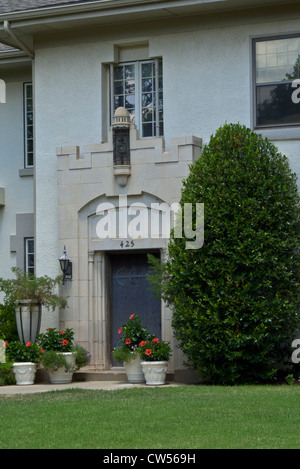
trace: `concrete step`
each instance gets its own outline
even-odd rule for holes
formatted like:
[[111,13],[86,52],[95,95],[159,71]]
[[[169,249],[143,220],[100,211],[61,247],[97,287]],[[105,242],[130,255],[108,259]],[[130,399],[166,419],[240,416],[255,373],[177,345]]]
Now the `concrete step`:
[[[106,381],[127,382],[127,376],[124,368],[120,367],[121,368],[113,368],[109,370],[97,371],[84,370],[80,370],[74,373],[72,381],[74,382],[97,381]],[[42,369],[38,369],[36,374],[36,378],[35,382],[40,384],[45,383],[49,383],[49,377],[47,372]],[[173,373],[167,373],[166,380],[169,381],[173,381],[174,377]]]

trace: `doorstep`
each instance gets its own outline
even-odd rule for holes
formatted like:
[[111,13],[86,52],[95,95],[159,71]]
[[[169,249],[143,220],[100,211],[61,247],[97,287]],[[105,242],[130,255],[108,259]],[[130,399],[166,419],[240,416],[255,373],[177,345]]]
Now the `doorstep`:
[[[75,372],[73,376],[72,382],[103,381],[115,382],[127,382],[127,377],[126,373],[123,368],[113,368],[109,370],[97,371],[82,370]],[[41,369],[37,369],[35,382],[38,384],[49,383],[48,373]],[[167,373],[166,380],[167,382],[174,381],[174,373]]]

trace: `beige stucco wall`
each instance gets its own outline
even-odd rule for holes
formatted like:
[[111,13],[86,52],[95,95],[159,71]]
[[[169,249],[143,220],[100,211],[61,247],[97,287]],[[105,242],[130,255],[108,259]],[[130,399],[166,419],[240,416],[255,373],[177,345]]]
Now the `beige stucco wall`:
[[[60,321],[76,328],[76,338],[93,347],[97,367],[105,367],[103,360],[105,345],[101,330],[93,327],[95,316],[99,324],[105,301],[101,292],[88,294],[104,284],[95,283],[95,278],[102,275],[105,260],[100,253],[100,248],[90,249],[81,216],[97,197],[115,195],[125,190],[136,197],[146,193],[165,201],[180,197],[181,179],[187,175],[189,159],[193,160],[191,153],[184,159],[179,158],[174,162],[164,162],[164,157],[171,160],[178,152],[176,139],[194,136],[206,143],[218,127],[226,122],[238,122],[252,127],[253,96],[251,39],[257,37],[300,32],[298,19],[272,18],[256,19],[254,15],[238,19],[228,14],[224,20],[196,18],[188,25],[177,23],[177,28],[161,24],[152,24],[114,29],[108,27],[97,31],[51,39],[46,36],[35,39],[36,52],[34,66],[36,109],[36,229],[37,273],[53,276],[59,273],[58,259],[65,243],[73,261],[74,279],[64,290],[70,297],[71,307],[59,317],[58,312],[44,312],[42,327],[56,326]],[[113,173],[109,131],[108,66],[129,53],[136,54],[135,49],[143,50],[149,57],[163,57],[165,142],[139,143],[132,153],[132,171],[125,189],[118,185]],[[269,131],[265,132],[289,158],[294,171],[300,175],[300,130],[295,128],[281,132]],[[89,250],[95,253],[88,255]]]
[[[171,141],[171,151],[165,151],[163,138],[139,140],[137,130],[133,125],[130,132],[131,158],[128,176],[125,181],[119,178],[119,173],[125,170],[123,166],[113,167],[113,155],[112,132],[108,133],[108,142],[104,144],[88,145],[82,148],[76,147],[57,147],[58,181],[58,234],[60,247],[66,246],[74,267],[72,282],[66,282],[65,292],[69,297],[69,307],[61,313],[60,319],[63,325],[74,329],[77,340],[89,349],[92,355],[91,369],[96,370],[108,369],[110,365],[110,322],[108,306],[109,300],[106,285],[109,283],[106,252],[132,250],[130,243],[127,249],[120,247],[120,239],[101,238],[97,235],[96,226],[98,218],[99,205],[108,202],[118,209],[120,204],[119,196],[125,197],[129,207],[134,203],[143,203],[151,211],[151,203],[164,203],[170,206],[175,202],[179,202],[183,178],[187,176],[189,165],[199,157],[201,149],[201,140],[194,137],[175,138]],[[171,311],[162,303],[161,309],[162,321],[162,338],[171,342],[175,351],[169,364],[169,372],[182,367],[182,357],[176,352],[171,325]],[[124,240],[134,241],[134,251],[141,250],[159,249],[165,257],[168,239],[162,235],[152,239],[149,226],[148,237],[139,234],[135,237],[125,236]]]

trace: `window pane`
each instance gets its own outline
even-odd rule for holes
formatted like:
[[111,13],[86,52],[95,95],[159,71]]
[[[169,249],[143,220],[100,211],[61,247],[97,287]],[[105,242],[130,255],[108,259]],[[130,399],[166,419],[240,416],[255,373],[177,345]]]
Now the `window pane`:
[[119,95],[124,93],[124,82],[122,81],[115,81],[114,84],[114,93],[115,95]]
[[147,122],[155,120],[153,118],[153,113],[151,108],[147,108],[143,110],[143,112],[142,116],[143,122]]
[[27,110],[28,112],[32,112],[33,110],[33,104],[32,99],[27,99]]
[[300,103],[293,103],[292,96],[296,89],[291,86],[293,80],[300,78],[300,37],[285,38],[259,41],[256,42],[255,46],[256,58],[255,56],[256,72],[256,126],[295,125],[300,124]]
[[149,137],[153,136],[154,133],[152,124],[143,124],[143,136],[145,137]]
[[146,79],[143,79],[142,82],[142,92],[148,92],[153,90],[154,88],[154,80],[153,80],[150,78]]
[[31,82],[24,85],[24,129],[25,151],[25,167],[31,167],[33,164],[33,122],[34,118],[33,113],[33,102],[32,95],[33,97],[32,86]]
[[300,77],[300,37],[298,38],[290,38],[257,42],[256,45],[256,77],[257,83],[263,83],[280,81],[291,80]]
[[33,113],[31,112],[27,114],[27,124],[28,126],[33,124]]
[[133,65],[126,65],[125,68],[125,78],[127,79],[136,77],[135,76],[135,66]]
[[123,107],[124,105],[124,103],[123,96],[115,96],[114,101],[114,109],[118,108],[119,107]]
[[33,153],[28,153],[27,156],[27,166],[33,166]]
[[146,106],[152,105],[153,101],[154,101],[153,96],[152,94],[148,93],[147,94],[143,94],[142,97],[142,106],[144,107],[148,107]]
[[153,68],[152,63],[144,63],[146,64],[142,64],[142,77],[148,77],[152,76],[153,72]]
[[28,126],[27,129],[27,134],[29,139],[32,139],[33,137],[33,126]]
[[131,64],[114,67],[114,111],[119,107],[124,106],[128,111],[131,117],[132,123],[135,115],[135,66]]
[[34,274],[34,239],[32,238],[28,238],[26,239],[25,240],[25,271],[28,273]]
[[27,149],[28,153],[32,153],[33,151],[33,140],[28,140],[27,143]]
[[114,79],[117,80],[123,80],[124,78],[124,67],[122,66],[118,66],[114,67]]
[[26,98],[32,98],[32,86],[31,84],[27,84],[26,87]]
[[[158,134],[163,136],[162,131],[163,128],[162,123],[163,115],[162,111],[163,103],[163,94],[162,89],[163,85],[162,74],[162,60],[148,60],[139,62],[124,64],[113,67],[113,84],[112,95],[113,111],[118,107],[123,106],[128,110],[131,120],[139,129],[142,137],[148,137],[155,136],[156,129],[160,129]],[[158,111],[156,107],[157,100],[159,107]],[[155,89],[157,84],[159,93]],[[148,124],[143,125],[144,121]]]
[[125,94],[134,94],[135,92],[135,81],[132,79],[128,80],[126,80],[125,83]]
[[34,251],[34,243],[33,239],[28,239],[27,241],[28,251],[29,253],[33,253]]
[[262,126],[268,126],[284,124],[300,124],[300,104],[295,104],[292,100],[292,94],[296,88],[292,88],[290,83],[285,84],[271,85],[257,86],[257,125]]
[[33,267],[34,265],[34,256],[33,254],[29,254],[28,257],[28,267]]

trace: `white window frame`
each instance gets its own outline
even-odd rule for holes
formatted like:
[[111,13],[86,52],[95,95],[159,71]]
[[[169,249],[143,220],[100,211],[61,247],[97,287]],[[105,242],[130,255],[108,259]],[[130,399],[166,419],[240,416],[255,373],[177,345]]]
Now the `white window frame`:
[[[133,65],[135,68],[135,119],[133,123],[135,124],[140,133],[141,138],[163,137],[163,117],[160,121],[160,113],[159,111],[161,108],[163,113],[163,86],[160,91],[158,84],[159,84],[159,66],[162,65],[162,59],[156,58],[157,59],[152,59],[132,61],[121,62],[117,64],[111,64],[110,69],[110,90],[111,124],[115,110],[114,91],[114,68],[117,66],[122,66]],[[155,117],[153,121],[154,123],[154,131],[152,135],[148,136],[143,136],[142,107],[142,65],[148,63],[155,64],[155,74],[154,76],[156,84],[155,95]],[[162,103],[160,103],[160,92],[162,95]],[[161,80],[163,80],[163,71]]]
[[[24,88],[24,168],[33,168],[34,152],[34,135],[33,133],[34,129],[33,124],[34,126],[33,120],[31,125],[28,124],[28,117],[31,113],[34,121],[33,98],[33,90],[32,83],[24,83],[23,90]],[[32,109],[28,111],[29,100],[31,100]],[[31,97],[28,97],[28,90],[31,89]],[[29,145],[32,145],[32,151],[28,151]]]
[[[277,129],[276,135],[280,136],[282,139],[285,135],[287,139],[294,135],[290,133],[296,128],[297,129],[300,125],[300,121],[293,123],[286,123],[282,122],[266,124],[257,124],[257,108],[258,104],[257,95],[257,90],[259,87],[284,84],[291,85],[291,100],[292,98],[292,94],[295,89],[296,88],[292,88],[292,82],[295,80],[286,80],[268,81],[260,83],[257,82],[257,67],[256,44],[260,42],[278,41],[284,39],[291,39],[300,38],[300,34],[286,34],[282,35],[274,36],[258,37],[252,39],[252,52],[253,74],[253,123],[254,129],[261,131],[265,136],[270,135],[266,132],[271,132],[270,137],[275,135],[276,129]],[[283,135],[278,133],[282,128]],[[285,133],[288,132],[288,135]],[[300,102],[299,107],[300,109]]]
[[[25,238],[25,272],[34,274],[35,270],[35,262],[34,243],[34,238],[32,237],[28,238]],[[31,264],[29,267],[29,255],[33,255],[33,267]],[[29,242],[32,242],[33,244],[33,250],[30,250],[29,247]]]

